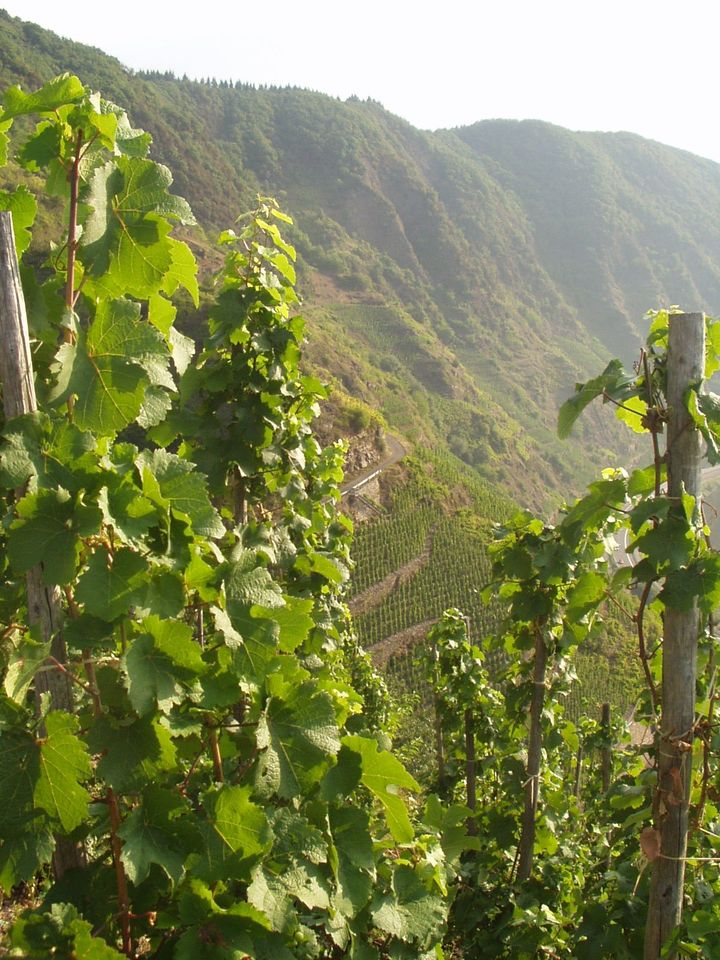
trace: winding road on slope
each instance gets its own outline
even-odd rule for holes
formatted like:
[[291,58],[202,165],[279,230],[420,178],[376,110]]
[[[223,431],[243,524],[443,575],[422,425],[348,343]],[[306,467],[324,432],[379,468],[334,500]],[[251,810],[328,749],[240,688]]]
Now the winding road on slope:
[[395,437],[389,434],[384,438],[388,448],[385,456],[379,461],[367,468],[352,480],[342,484],[340,488],[341,496],[359,491],[364,485],[390,467],[404,458],[408,454],[408,449]]

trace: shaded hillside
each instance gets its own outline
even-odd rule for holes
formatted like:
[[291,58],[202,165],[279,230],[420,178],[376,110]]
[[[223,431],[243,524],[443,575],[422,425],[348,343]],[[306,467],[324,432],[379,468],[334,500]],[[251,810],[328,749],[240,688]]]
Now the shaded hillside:
[[[190,82],[162,74],[136,75],[97,50],[78,45],[0,12],[0,85],[33,86],[66,69],[127,107],[135,123],[153,131],[155,155],[172,167],[178,191],[187,197],[207,233],[226,226],[262,192],[276,195],[298,222],[294,237],[303,266],[301,281],[311,336],[307,354],[313,366],[352,395],[381,411],[389,423],[409,438],[452,451],[489,480],[504,485],[519,501],[536,506],[570,489],[611,458],[617,435],[600,419],[582,425],[586,446],[558,442],[553,429],[557,405],[576,381],[597,370],[611,352],[632,356],[639,320],[646,307],[678,301],[689,308],[720,309],[720,271],[713,260],[720,247],[720,166],[629,135],[573,134],[546,124],[491,121],[455,131],[421,132],[373,102],[341,101],[309,91]],[[201,254],[208,249],[200,232],[193,241]]]

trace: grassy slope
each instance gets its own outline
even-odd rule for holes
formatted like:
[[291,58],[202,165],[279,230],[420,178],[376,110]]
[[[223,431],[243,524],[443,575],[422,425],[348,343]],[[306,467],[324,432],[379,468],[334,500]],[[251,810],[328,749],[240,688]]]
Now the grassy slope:
[[[30,87],[68,68],[130,109],[134,121],[154,132],[156,155],[174,170],[178,192],[187,196],[207,232],[226,225],[262,191],[275,194],[297,219],[296,241],[304,267],[301,279],[310,325],[312,362],[352,393],[383,411],[388,421],[413,439],[451,449],[488,479],[503,485],[520,501],[537,506],[574,487],[618,448],[617,435],[598,420],[584,425],[577,444],[560,444],[552,431],[557,404],[575,381],[598,369],[611,351],[632,357],[639,313],[664,300],[712,309],[720,300],[720,272],[712,260],[719,249],[720,167],[630,135],[573,134],[546,124],[492,121],[453,131],[422,133],[373,102],[346,101],[296,89],[259,89],[187,82],[165,75],[135,76],[111,58],[1,13],[0,85],[18,82]],[[207,248],[200,231],[192,238],[199,253]]]
[[[574,381],[596,371],[611,353],[632,359],[644,309],[664,302],[717,311],[720,300],[720,168],[714,164],[630,135],[578,134],[538,122],[487,121],[461,130],[422,133],[373,102],[345,101],[298,89],[260,89],[188,82],[166,75],[135,75],[99,51],[66,40],[0,12],[0,88],[16,82],[30,88],[67,69],[128,108],[135,123],[153,131],[155,155],[172,167],[178,192],[188,197],[202,225],[189,239],[208,268],[213,264],[207,236],[253,204],[257,192],[275,194],[297,220],[294,238],[301,257],[301,282],[309,322],[308,362],[348,394],[381,411],[389,423],[408,438],[433,447],[446,462],[450,450],[517,501],[537,507],[571,491],[622,448],[606,417],[586,420],[574,444],[560,444],[552,430],[557,406]],[[476,522],[452,508],[441,518],[430,564],[359,625],[369,638],[439,612],[450,584],[463,583],[472,592],[484,566]],[[506,511],[508,502],[493,495],[479,508],[470,478],[453,481],[476,514],[492,519]],[[336,399],[332,405],[335,426],[348,426],[348,405]],[[357,550],[392,533],[389,528],[361,534]],[[425,529],[399,509],[394,523]],[[362,576],[379,561],[371,548]],[[39,233],[54,214],[45,210]]]

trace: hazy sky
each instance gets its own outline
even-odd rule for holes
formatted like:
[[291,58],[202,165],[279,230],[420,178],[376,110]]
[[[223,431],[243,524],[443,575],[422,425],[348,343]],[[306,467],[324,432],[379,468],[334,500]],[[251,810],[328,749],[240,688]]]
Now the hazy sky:
[[263,84],[293,84],[340,96],[371,97],[421,128],[452,127],[487,118],[537,118],[582,130],[628,130],[720,161],[719,77],[720,9],[712,0],[469,0],[360,0],[270,0],[266,3],[217,0],[162,2],[155,0],[73,0],[65,5],[53,0],[0,0],[7,11],[66,36],[99,47],[135,69],[149,68]]

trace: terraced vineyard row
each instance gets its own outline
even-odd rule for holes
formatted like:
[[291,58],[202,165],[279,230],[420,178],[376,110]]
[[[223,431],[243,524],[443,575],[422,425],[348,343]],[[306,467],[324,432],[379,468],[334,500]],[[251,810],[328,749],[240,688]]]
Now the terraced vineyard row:
[[466,511],[461,513],[440,519],[434,533],[429,560],[413,577],[399,584],[377,607],[356,618],[356,627],[363,646],[370,647],[386,637],[425,621],[438,618],[447,607],[454,606],[460,607],[469,619],[471,636],[476,642],[498,626],[498,611],[492,606],[485,605],[481,597],[481,590],[489,579],[490,567],[485,544],[487,533],[479,530]]
[[[353,550],[353,556],[356,566],[352,582],[351,596],[356,596],[372,585],[380,581],[423,552],[431,526],[437,516],[437,505],[421,504],[414,509],[411,502],[401,503],[400,508],[386,519],[366,524],[360,528]],[[408,496],[405,492],[402,499],[408,501]]]
[[[421,457],[404,461],[410,477],[394,493],[388,516],[358,526],[353,552],[355,564],[352,593],[355,597],[384,580],[429,549],[429,555],[410,576],[401,576],[389,591],[378,591],[378,598],[353,618],[360,641],[368,650],[381,643],[384,672],[397,680],[402,688],[425,695],[425,668],[418,664],[429,622],[436,621],[447,607],[456,606],[468,617],[471,639],[476,643],[497,631],[501,617],[499,606],[485,604],[480,595],[491,574],[486,545],[491,536],[491,523],[505,519],[514,509],[468,471],[435,459],[430,451],[423,451]],[[578,679],[568,698],[568,712],[574,719],[585,713],[595,715],[605,699],[624,712],[633,705],[640,685],[634,662],[634,638],[631,628],[616,611],[610,610],[599,635],[587,649],[580,652],[576,664]],[[500,669],[500,654],[487,661],[491,674]]]

